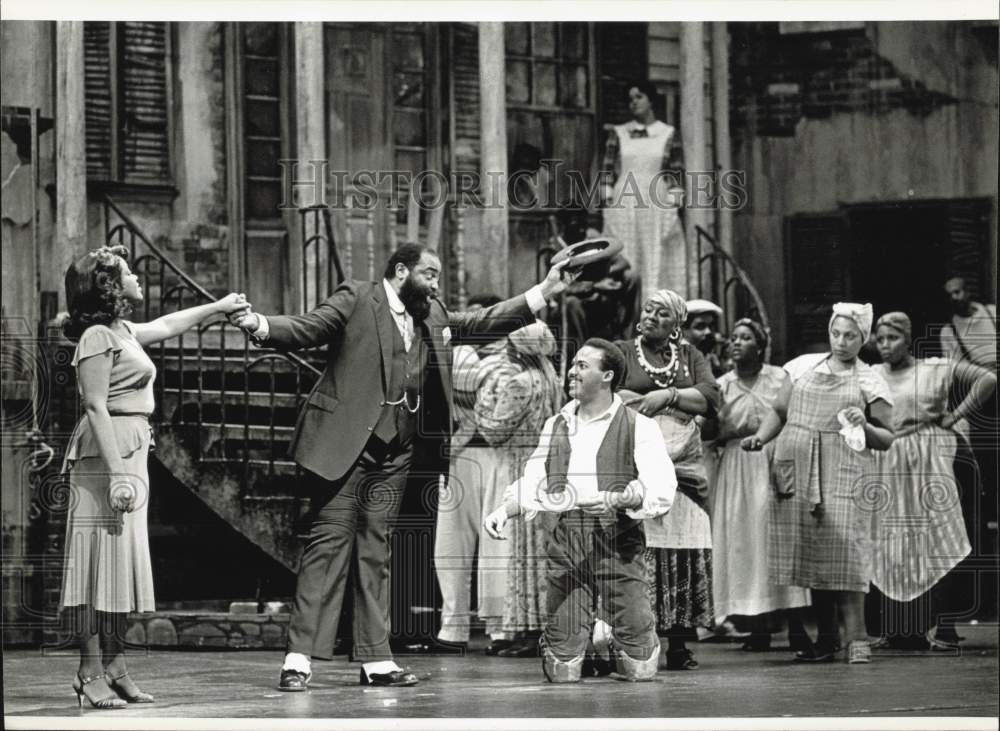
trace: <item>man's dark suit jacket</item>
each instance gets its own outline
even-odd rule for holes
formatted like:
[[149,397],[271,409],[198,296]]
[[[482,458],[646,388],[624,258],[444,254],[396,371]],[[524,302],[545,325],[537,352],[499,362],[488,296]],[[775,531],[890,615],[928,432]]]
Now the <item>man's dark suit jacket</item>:
[[[380,416],[390,374],[395,323],[388,303],[383,282],[348,281],[339,286],[332,296],[307,313],[295,316],[267,316],[269,334],[263,344],[283,350],[328,345],[326,367],[299,416],[291,447],[292,456],[299,465],[327,480],[337,480],[347,472],[361,454]],[[493,340],[535,320],[523,294],[474,313],[451,313],[435,298],[426,322],[432,345],[422,391],[422,404],[418,416],[419,434],[441,441],[439,453],[443,458],[451,429],[452,395],[451,376],[452,346],[464,342],[478,343]]]

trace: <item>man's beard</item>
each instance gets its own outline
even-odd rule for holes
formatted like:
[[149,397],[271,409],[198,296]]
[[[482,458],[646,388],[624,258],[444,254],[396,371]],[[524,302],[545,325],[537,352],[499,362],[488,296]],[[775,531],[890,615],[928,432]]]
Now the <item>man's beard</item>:
[[415,283],[410,274],[404,281],[399,292],[399,296],[407,311],[411,316],[415,322],[422,322],[428,317],[431,305],[429,298],[431,294],[430,290]]

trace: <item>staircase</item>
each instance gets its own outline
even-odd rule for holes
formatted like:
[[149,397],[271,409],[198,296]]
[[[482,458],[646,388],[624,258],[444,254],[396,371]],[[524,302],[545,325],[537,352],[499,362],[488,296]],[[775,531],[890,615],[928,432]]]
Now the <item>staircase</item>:
[[[221,319],[147,349],[158,370],[156,389],[157,410],[153,417],[156,445],[152,457],[227,523],[290,570],[297,566],[301,517],[308,507],[308,498],[301,492],[302,471],[287,455],[300,407],[321,373],[325,355],[321,349],[294,354],[253,347],[243,332]],[[135,271],[143,281],[148,294],[136,319],[147,321],[168,312],[217,299],[172,263],[111,198],[104,198],[106,243],[128,247]],[[311,251],[325,246],[324,261],[331,263],[321,291],[314,290],[313,297],[326,297],[344,276],[328,227],[314,227],[320,230],[305,238]],[[301,213],[303,226],[319,212],[305,209]]]

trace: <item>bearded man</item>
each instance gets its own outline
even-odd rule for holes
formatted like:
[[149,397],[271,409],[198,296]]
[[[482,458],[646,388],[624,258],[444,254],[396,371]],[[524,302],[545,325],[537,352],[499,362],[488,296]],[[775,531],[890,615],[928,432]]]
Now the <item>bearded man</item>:
[[392,253],[380,282],[347,281],[312,311],[298,316],[264,316],[250,311],[232,319],[259,344],[283,350],[328,345],[326,367],[300,414],[290,450],[295,460],[307,473],[311,487],[311,525],[301,558],[285,656],[278,687],[282,691],[304,691],[311,677],[311,658],[331,659],[352,560],[354,572],[354,619],[352,659],[363,663],[360,682],[392,686],[415,685],[417,678],[394,663],[389,643],[390,534],[419,440],[423,449],[444,456],[452,422],[452,346],[465,342],[490,342],[531,322],[548,299],[562,291],[574,276],[555,265],[543,282],[518,296],[472,313],[450,313],[437,298],[441,268],[439,256],[422,245],[406,243]]

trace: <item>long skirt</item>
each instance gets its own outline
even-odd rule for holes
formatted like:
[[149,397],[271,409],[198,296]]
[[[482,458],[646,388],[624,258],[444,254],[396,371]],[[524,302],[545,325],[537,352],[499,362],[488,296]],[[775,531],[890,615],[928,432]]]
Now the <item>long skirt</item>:
[[717,469],[711,503],[712,536],[715,555],[713,564],[713,585],[716,619],[721,622],[728,615],[754,616],[780,609],[807,606],[811,603],[808,589],[771,583],[768,568],[768,522],[771,488],[768,456],[763,453],[747,452],[741,449],[738,440],[733,440],[722,450]]
[[651,601],[656,617],[657,631],[663,633],[676,626],[685,628],[712,627],[714,619],[712,589],[712,549],[688,549],[648,548],[646,554],[647,573]]
[[884,501],[875,513],[875,555],[873,583],[887,596],[897,601],[908,601],[926,592],[971,552],[953,465],[957,449],[957,438],[954,433],[936,426],[930,426],[895,440],[890,449],[877,457],[880,475],[885,482]]
[[122,513],[112,510],[109,500],[109,476],[105,462],[101,457],[86,456],[72,462],[69,471],[70,488],[65,546],[61,606],[66,607],[89,605],[97,611],[113,613],[146,612],[155,610],[154,592],[147,524],[149,498],[147,461],[150,442],[147,435],[136,450],[123,457],[125,473],[133,476],[138,490],[134,510],[130,513]]

